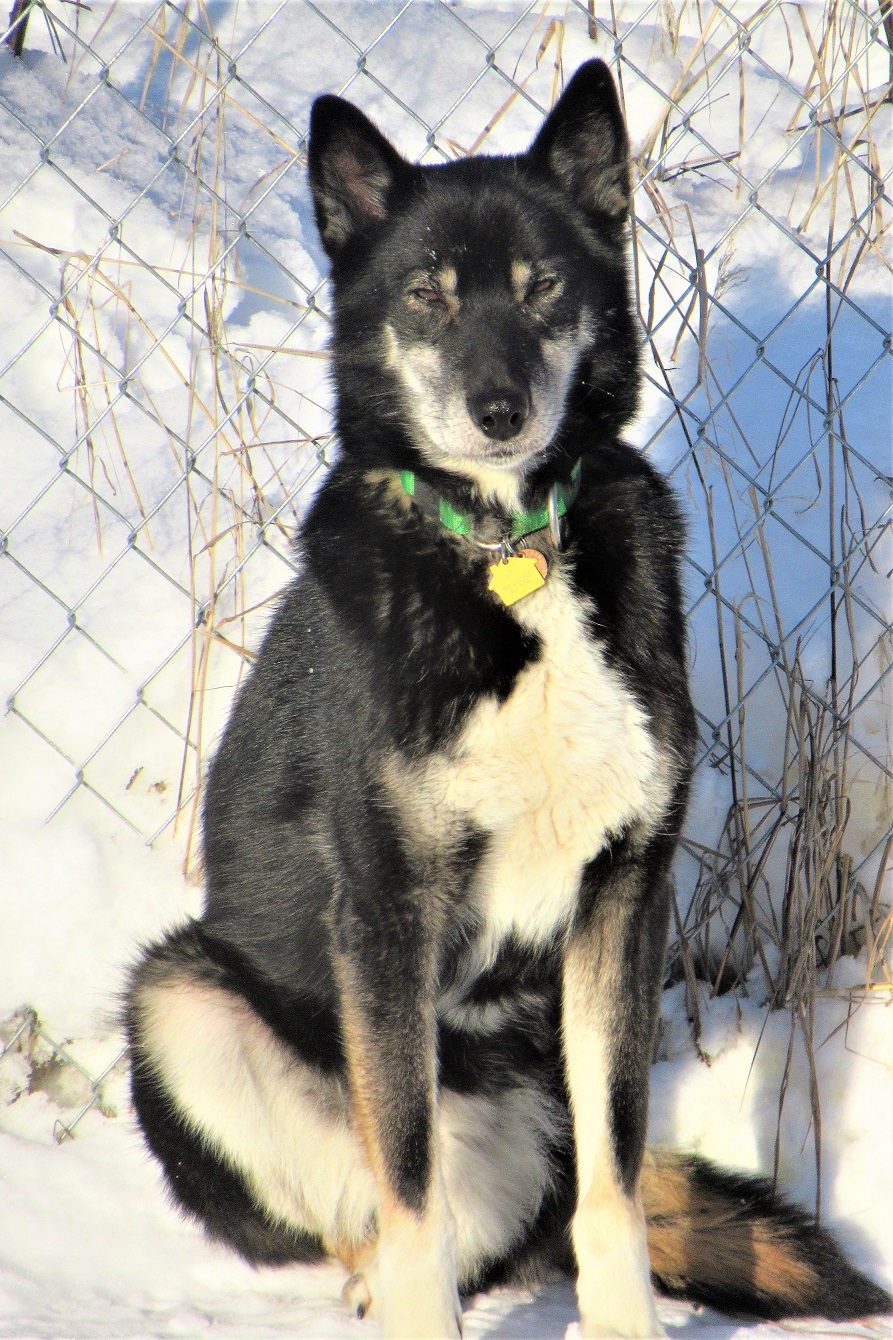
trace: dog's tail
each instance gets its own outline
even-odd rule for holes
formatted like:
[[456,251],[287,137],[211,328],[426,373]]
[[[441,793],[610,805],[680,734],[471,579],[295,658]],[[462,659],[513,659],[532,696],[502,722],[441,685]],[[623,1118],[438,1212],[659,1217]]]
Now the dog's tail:
[[829,1233],[815,1224],[807,1214],[781,1199],[767,1181],[723,1171],[700,1158],[649,1150],[643,1168],[642,1185],[652,1271],[656,1286],[663,1292],[712,1306],[726,1312],[752,1314],[770,1319],[815,1315],[838,1321],[893,1311],[893,1298],[850,1265]]

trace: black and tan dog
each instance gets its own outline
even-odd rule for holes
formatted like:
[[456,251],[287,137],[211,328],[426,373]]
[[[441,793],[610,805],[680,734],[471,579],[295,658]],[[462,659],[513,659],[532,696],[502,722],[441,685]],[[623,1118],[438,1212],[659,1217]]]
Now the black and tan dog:
[[890,1300],[847,1265],[832,1240],[757,1184],[688,1158],[645,1154],[648,1081],[668,924],[668,870],[686,805],[694,738],[680,601],[681,516],[665,483],[618,435],[637,403],[637,336],[630,309],[625,237],[630,185],[626,132],[608,68],[594,60],[578,72],[525,155],[412,167],[351,104],[326,96],[314,106],[308,161],[320,232],[332,262],[335,309],[333,352],[341,450],[302,533],[303,576],[285,593],[210,771],[203,817],[208,902],[203,916],[148,950],[133,975],[128,1009],[136,1112],[179,1203],[253,1263],[305,1261],[330,1252],[349,1265],[348,1301],[379,1316],[387,1337],[457,1336],[460,1290],[576,1269],[583,1336],[659,1334],[651,1286],[766,1316],[819,1312],[838,1318],[882,1309]]

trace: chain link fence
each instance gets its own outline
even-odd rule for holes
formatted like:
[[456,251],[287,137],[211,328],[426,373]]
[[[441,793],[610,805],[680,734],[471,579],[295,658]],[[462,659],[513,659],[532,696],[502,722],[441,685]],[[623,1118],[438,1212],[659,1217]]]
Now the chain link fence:
[[[696,1035],[700,992],[754,983],[808,1035],[808,1000],[841,953],[864,953],[867,992],[885,981],[884,950],[891,927],[885,872],[891,852],[891,458],[890,172],[893,161],[890,1],[807,3],[535,0],[532,4],[335,2],[101,4],[18,0],[0,58],[0,258],[5,312],[0,318],[0,679],[6,746],[29,813],[51,826],[71,817],[104,833],[124,829],[155,848],[172,841],[189,870],[197,870],[196,814],[202,771],[278,590],[295,569],[291,541],[334,446],[326,368],[328,292],[305,179],[305,124],[314,94],[334,90],[362,105],[409,156],[424,162],[524,147],[575,65],[595,53],[610,61],[622,90],[635,153],[634,272],[643,333],[644,403],[633,437],[672,478],[692,518],[686,579],[701,743],[695,799],[680,863],[671,978],[685,981]],[[40,987],[0,1032],[0,1047],[44,1067],[72,1063],[86,1084],[58,1130],[63,1136],[101,1096],[110,1065],[90,1070],[40,1024]]]

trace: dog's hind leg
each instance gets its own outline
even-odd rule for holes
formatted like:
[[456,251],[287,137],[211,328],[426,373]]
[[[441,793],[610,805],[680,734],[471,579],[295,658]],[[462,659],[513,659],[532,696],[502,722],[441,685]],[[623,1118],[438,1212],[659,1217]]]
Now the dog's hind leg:
[[126,1016],[132,1051],[132,1092],[139,1120],[149,1145],[162,1164],[175,1199],[213,1235],[257,1265],[322,1259],[328,1241],[348,1242],[356,1248],[374,1233],[375,1186],[351,1119],[349,1100],[343,1080],[305,1064],[259,1015],[207,953],[200,930],[192,924],[149,950],[133,973]]
[[648,1076],[667,921],[664,863],[637,858],[628,839],[597,860],[590,869],[592,904],[577,922],[565,959],[564,994],[564,1045],[576,1145],[579,1198],[571,1232],[578,1266],[578,1299],[583,1337],[649,1337],[663,1334],[654,1306],[644,1216],[639,1182],[646,1133]]

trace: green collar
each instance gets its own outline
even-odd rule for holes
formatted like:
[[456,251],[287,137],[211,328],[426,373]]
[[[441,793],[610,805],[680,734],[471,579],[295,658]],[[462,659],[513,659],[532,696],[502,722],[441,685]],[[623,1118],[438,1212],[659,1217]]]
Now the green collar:
[[[436,515],[445,528],[460,536],[471,536],[474,528],[474,517],[470,514],[457,511],[445,498],[439,496],[416,478],[415,472],[403,469],[399,474],[401,484],[407,495],[415,500],[425,513]],[[550,523],[549,499],[539,507],[512,516],[509,540],[513,541],[548,527]],[[582,460],[578,460],[572,469],[569,483],[554,485],[558,518],[563,517],[575,500],[579,492]]]

